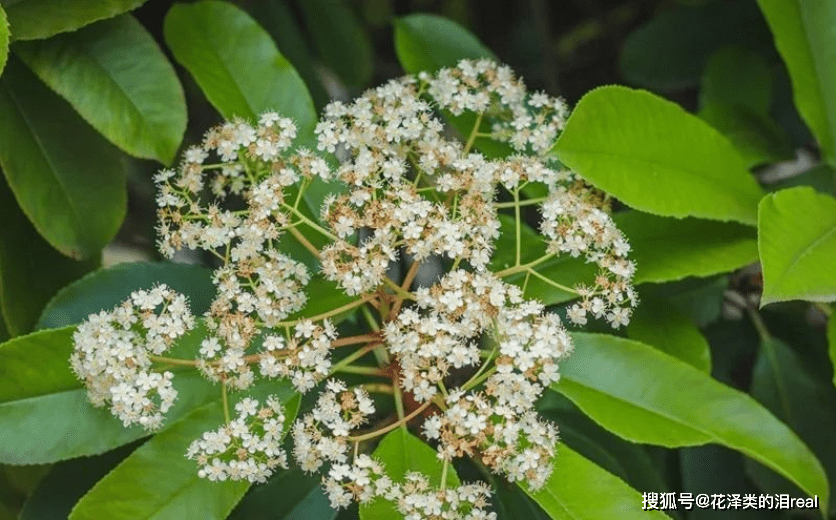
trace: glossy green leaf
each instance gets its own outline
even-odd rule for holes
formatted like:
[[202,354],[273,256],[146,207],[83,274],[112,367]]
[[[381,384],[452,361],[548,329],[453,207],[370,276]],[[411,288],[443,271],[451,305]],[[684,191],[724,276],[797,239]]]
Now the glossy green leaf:
[[766,196],[760,204],[758,228],[759,251],[763,269],[764,287],[761,305],[782,301],[797,299],[812,301],[836,301],[836,277],[833,270],[833,260],[836,256],[836,200],[831,196],[816,193],[813,189],[801,187],[785,190]]
[[616,86],[597,88],[581,98],[553,150],[561,161],[597,187],[621,199],[625,204],[646,212],[663,216],[684,217],[691,216],[724,221],[733,221],[755,225],[757,218],[757,204],[763,194],[731,144],[711,127],[679,106],[647,92]]
[[818,495],[825,511],[828,497],[828,483],[822,466],[809,449],[787,426],[747,395],[722,384],[689,365],[642,343],[607,335],[578,333],[573,335],[575,346],[574,354],[561,364],[561,381],[551,387],[566,396],[593,419],[607,429],[628,440],[670,447],[696,446],[714,442],[736,450],[762,463],[796,483],[809,495]]
[[354,87],[363,87],[371,80],[374,66],[374,58],[372,44],[369,34],[346,0],[308,0],[299,3],[308,31],[323,62],[327,65],[348,85]]
[[615,223],[629,241],[631,248],[629,256],[636,264],[635,283],[676,281],[689,277],[705,277],[734,270],[757,261],[757,245],[756,232],[752,228],[735,223],[726,223],[689,218],[683,219],[666,218],[635,211],[617,213],[614,217]]
[[73,31],[96,21],[113,17],[136,8],[143,4],[146,0],[81,0],[70,2],[63,0],[12,0],[4,2],[14,39],[21,40],[43,39],[62,32]]
[[[164,431],[156,435],[135,451],[88,492],[77,504],[70,515],[68,520],[100,520],[104,518],[115,520],[155,520],[187,518],[198,518],[208,520],[224,520],[249,489],[250,483],[246,481],[233,481],[213,482],[197,476],[197,462],[186,458],[185,454],[190,444],[205,432],[216,429],[223,421],[223,406],[218,400],[193,411]],[[278,383],[261,386],[265,394],[276,394],[283,400],[287,409],[286,431],[298,412],[299,398],[289,387]]]
[[717,50],[729,45],[736,45],[759,51],[769,56],[774,54],[769,30],[754,1],[740,0],[705,4],[700,6],[676,6],[663,12],[629,35],[622,48],[619,65],[625,79],[634,84],[660,90],[672,90],[696,86],[709,59]]
[[7,181],[21,208],[38,231],[51,245],[66,255],[76,258],[92,258],[116,235],[126,212],[125,174],[119,153],[74,112],[70,106],[47,88],[30,72],[11,58],[0,80],[0,160]]
[[3,325],[0,332],[0,341],[6,336],[17,336],[31,331],[43,308],[59,289],[96,267],[98,263],[97,259],[77,261],[60,254],[41,237],[22,213],[4,179],[0,178],[0,270],[0,321]]
[[700,101],[702,106],[718,103],[727,105],[747,107],[760,114],[768,114],[772,100],[773,74],[769,66],[760,53],[741,47],[728,47],[720,50],[710,58],[703,73],[700,95]]
[[38,320],[37,329],[57,328],[81,322],[90,314],[112,309],[128,298],[133,291],[150,288],[157,284],[165,284],[188,297],[191,310],[194,315],[201,315],[208,310],[215,293],[215,288],[211,282],[211,270],[199,266],[164,262],[138,262],[118,265],[96,271],[64,288],[49,302]]
[[734,146],[748,167],[752,167],[768,163],[773,163],[793,159],[794,152],[788,137],[780,127],[766,115],[758,113],[749,107],[725,104],[716,102],[705,105],[697,115],[726,137]]
[[103,477],[131,452],[135,446],[128,446],[94,457],[83,457],[56,464],[27,499],[21,511],[19,520],[66,520],[73,506],[97,481]]
[[308,474],[291,464],[291,468],[279,472],[269,479],[267,483],[252,488],[231,513],[228,520],[304,520],[308,519],[325,520],[333,520],[337,515],[338,511],[332,508],[321,484],[321,477],[316,474]]
[[[3,441],[0,445],[0,463],[15,464],[44,464],[77,457],[99,454],[145,436],[147,432],[138,427],[125,428],[106,408],[94,408],[87,400],[86,390],[70,369],[69,358],[73,350],[72,337],[74,327],[42,331],[10,340],[0,346],[0,429],[3,433]],[[179,393],[178,399],[167,415],[167,425],[208,401],[218,399],[220,391],[194,370],[177,374],[174,384]],[[196,345],[203,336],[199,330],[180,341],[193,343],[192,351],[196,351]]]
[[564,444],[560,444],[555,462],[554,472],[542,489],[535,491],[524,488],[527,493],[556,520],[645,519],[668,519],[666,515],[659,511],[642,511],[642,495],[619,479],[572,450]]
[[560,441],[585,458],[621,479],[635,489],[646,490],[652,489],[658,492],[666,491],[670,488],[664,481],[660,472],[660,468],[656,467],[646,447],[622,439],[604,429],[584,414],[566,398],[552,391],[548,391],[538,403],[538,411],[540,415],[556,424],[559,428]]
[[832,164],[836,163],[836,48],[833,44],[833,28],[836,24],[836,3],[829,0],[757,0],[774,35],[776,45],[789,71],[792,82],[795,103],[800,113],[818,141],[824,156]]
[[316,115],[311,98],[304,83],[293,67],[279,52],[269,35],[246,13],[230,3],[213,0],[204,0],[196,3],[173,5],[166,17],[164,25],[164,37],[176,60],[189,71],[213,106],[227,119],[237,116],[254,120],[263,111],[274,110],[287,117],[293,118],[298,127],[298,134],[303,142],[311,141]]
[[[399,428],[386,435],[375,450],[373,456],[384,464],[387,474],[395,482],[403,482],[406,474],[410,472],[419,472],[425,475],[432,485],[440,485],[443,472],[443,462],[438,458],[436,450],[432,448],[403,428]],[[366,505],[360,505],[360,520],[389,520],[403,518],[390,503],[380,498],[376,498]],[[446,484],[451,487],[456,487],[461,484],[454,468],[449,465],[447,475]]]
[[127,14],[90,25],[74,32],[62,34],[46,40],[17,43],[14,51],[39,78],[53,90],[70,102],[79,114],[111,142],[132,156],[155,159],[165,164],[172,162],[185,130],[187,117],[184,94],[173,68],[151,35],[131,16]]
[[646,297],[642,295],[640,304],[634,311],[627,329],[627,333],[630,338],[655,348],[690,365],[707,374],[711,374],[711,357],[709,344],[698,329],[689,318],[666,300],[659,298]]
[[491,509],[495,511],[497,520],[516,520],[522,518],[529,520],[551,520],[551,516],[546,512],[515,483],[510,483],[505,480],[497,480],[492,486],[493,494],[490,499],[491,505]]
[[456,23],[443,17],[429,14],[414,14],[397,19],[395,23],[395,47],[400,63],[408,73],[416,73],[420,71],[434,72],[440,68],[454,66],[462,59],[495,58],[494,54],[471,33]]
[[5,66],[8,56],[8,49],[10,37],[8,21],[5,12],[0,5],[0,74],[1,74]]
[[[788,345],[776,338],[769,337],[761,343],[752,378],[751,395],[793,429],[818,457],[830,475],[836,474],[836,390],[829,380],[819,376],[807,367],[804,360]],[[784,492],[786,486],[772,478],[762,466],[755,466],[749,469],[757,483],[767,492]],[[831,515],[836,513],[831,506]]]

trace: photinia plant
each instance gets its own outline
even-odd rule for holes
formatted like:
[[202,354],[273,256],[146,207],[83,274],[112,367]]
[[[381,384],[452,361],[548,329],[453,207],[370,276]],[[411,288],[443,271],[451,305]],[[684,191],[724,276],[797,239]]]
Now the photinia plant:
[[[159,245],[166,257],[185,247],[210,251],[221,263],[212,275],[217,294],[203,317],[194,317],[184,296],[163,285],[135,292],[114,310],[89,316],[74,333],[73,371],[85,384],[91,404],[107,407],[126,426],[137,424],[152,432],[160,429],[177,396],[174,367],[191,367],[218,386],[223,402],[217,426],[194,439],[185,455],[196,461],[196,474],[212,481],[241,480],[264,483],[276,469],[289,467],[281,438],[290,429],[294,462],[305,472],[327,469],[323,483],[333,508],[384,500],[407,518],[479,518],[496,516],[486,512],[491,494],[486,484],[458,484],[452,460],[466,456],[510,480],[538,491],[551,475],[558,429],[536,413],[535,402],[559,378],[558,363],[572,351],[572,341],[559,316],[524,294],[532,276],[580,298],[567,309],[568,320],[583,325],[590,318],[603,319],[615,328],[627,324],[638,297],[630,282],[635,266],[626,258],[630,247],[607,213],[606,199],[547,154],[566,119],[566,104],[540,93],[530,94],[509,68],[486,60],[463,60],[455,67],[394,81],[370,91],[349,104],[333,102],[315,129],[322,157],[293,143],[297,130],[293,121],[274,112],[263,113],[255,125],[239,118],[208,131],[201,146],[189,147],[179,168],[156,174]],[[407,436],[410,425],[436,446],[442,468],[411,467],[394,476],[373,449],[384,434]],[[568,287],[537,270],[562,255],[580,257],[597,266],[590,281]],[[270,386],[306,393],[325,381],[311,411],[295,419]],[[338,181],[338,189],[326,195],[317,215],[306,215],[301,204],[313,183]],[[438,110],[474,120],[464,142],[446,136]],[[537,211],[542,248],[523,252],[522,233],[531,210]],[[513,153],[490,160],[472,148],[477,135],[508,145]],[[198,352],[170,355],[177,341],[200,325],[204,331]],[[351,335],[340,330],[339,318],[359,307],[364,319]],[[393,412],[381,413],[369,393],[391,397]],[[311,292],[312,275],[332,284]],[[319,272],[312,273],[300,252],[312,258]],[[357,375],[350,384],[336,378],[344,374]],[[544,193],[537,197],[524,196],[528,189]],[[301,250],[293,257],[288,238]],[[521,274],[518,286],[505,280]],[[496,242],[512,246],[498,251]]]

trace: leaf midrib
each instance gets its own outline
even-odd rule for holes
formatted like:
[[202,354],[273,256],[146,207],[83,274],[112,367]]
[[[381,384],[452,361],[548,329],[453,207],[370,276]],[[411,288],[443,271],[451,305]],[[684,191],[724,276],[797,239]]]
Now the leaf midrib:
[[[671,416],[661,411],[629,400],[597,388],[585,384],[562,373],[561,379],[566,379],[581,387],[595,392],[606,397],[614,400],[648,412],[687,428],[699,433],[706,435],[710,438],[717,440],[722,438],[695,427],[674,416]],[[555,387],[557,391],[560,387],[559,382]],[[685,363],[683,360],[679,362]]]
[[791,261],[783,271],[780,276],[779,280],[774,285],[776,288],[783,287],[790,273],[804,257],[811,253],[814,248],[818,247],[820,243],[830,238],[830,235],[836,234],[836,222],[832,222],[832,228],[821,235],[816,237],[805,246],[797,250]]
[[[805,44],[808,50],[814,72],[815,78],[816,89],[824,118],[825,129],[827,132],[828,146],[834,146],[834,128],[832,128],[826,100],[827,99],[820,80],[823,77],[821,73],[817,53],[815,53],[809,37],[805,15],[806,11],[802,7],[802,3],[798,1],[793,2],[798,10],[798,17]],[[836,153],[836,149],[831,152]]]
[[566,514],[566,515],[574,520],[583,520],[577,516],[568,508],[563,500],[556,494],[553,491],[550,487],[547,487],[544,489],[547,493]]
[[[196,17],[199,26],[201,39],[212,52],[220,66],[220,70],[224,73],[235,87],[237,92],[249,110],[250,114],[230,114],[229,117],[236,115],[240,117],[248,118],[257,115],[244,91],[232,73],[227,63],[223,58],[217,46],[214,45],[214,41],[206,36],[212,32],[204,15]],[[215,106],[219,111],[226,112],[219,107]],[[237,29],[239,25],[236,25],[230,29]],[[242,33],[247,32],[244,29]]]
[[[138,119],[142,121],[142,131],[143,137],[148,138],[148,132],[152,132],[158,130],[158,126],[152,121],[145,117],[144,114],[126,88],[106,65],[99,60],[100,56],[92,51],[89,44],[85,44],[82,48],[91,59],[91,62],[101,70],[110,83],[116,86],[115,90],[120,93],[122,98],[127,101],[127,104]],[[151,147],[157,153],[161,153],[153,143]],[[159,134],[164,136],[164,131]]]
[[[48,166],[51,173],[60,189],[61,194],[65,196],[67,204],[70,208],[76,226],[80,225],[82,221],[81,217],[70,196],[66,186],[58,174],[52,159],[47,152],[41,139],[33,129],[31,120],[23,109],[21,104],[16,94],[13,89],[6,85],[6,90],[15,106],[19,115],[25,122],[27,131],[31,135]],[[40,223],[36,223],[35,219],[30,216],[30,220],[36,227],[41,228]],[[21,204],[21,209],[28,214],[28,208]]]
[[601,156],[622,161],[632,162],[641,165],[649,165],[671,171],[684,172],[699,178],[702,181],[706,181],[710,184],[718,185],[736,193],[744,196],[745,199],[750,199],[753,195],[746,192],[739,186],[731,185],[727,182],[722,182],[729,177],[721,177],[715,178],[707,176],[700,171],[696,171],[688,168],[675,165],[670,165],[669,163],[625,154],[620,154],[609,152],[574,148],[566,149],[561,149],[558,144],[558,155],[562,152],[573,154],[584,154],[594,156]]
[[[561,379],[566,379],[586,389],[594,391],[608,398],[640,409],[690,429],[698,433],[705,435],[710,439],[708,442],[714,441],[743,452],[756,460],[768,464],[774,464],[776,471],[786,476],[792,474],[782,466],[778,464],[771,458],[765,457],[758,452],[736,442],[730,442],[724,437],[712,432],[693,426],[654,408],[646,407],[615,395],[584,384],[570,377],[563,374]],[[793,476],[788,476],[789,479],[798,483],[798,480]],[[798,484],[802,489],[810,483]],[[552,387],[559,392],[559,383]]]

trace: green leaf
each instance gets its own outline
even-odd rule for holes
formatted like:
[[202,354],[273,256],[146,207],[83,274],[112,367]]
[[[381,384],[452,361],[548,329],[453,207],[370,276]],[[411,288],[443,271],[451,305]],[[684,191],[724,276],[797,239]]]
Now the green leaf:
[[836,23],[836,3],[828,0],[757,0],[774,35],[776,45],[789,71],[792,81],[795,103],[805,121],[816,137],[826,160],[832,164],[836,164],[836,49],[833,45],[833,28]]
[[763,268],[764,287],[761,305],[782,301],[797,299],[822,302],[836,300],[836,279],[832,266],[833,258],[836,258],[836,199],[830,196],[817,193],[811,188],[802,187],[785,190],[765,196],[759,207],[758,236],[760,257]]
[[616,86],[596,88],[583,97],[575,109],[553,150],[560,160],[597,187],[619,198],[626,204],[640,210],[663,216],[683,217],[690,216],[755,225],[758,205],[762,192],[731,144],[712,128],[677,105],[647,92]]
[[[234,481],[214,482],[198,477],[197,463],[185,457],[188,446],[205,432],[216,429],[223,420],[223,406],[220,401],[214,401],[193,411],[163,432],[156,435],[135,451],[88,492],[78,503],[69,516],[69,520],[100,520],[105,518],[113,520],[152,520],[196,518],[207,520],[224,520],[249,489],[250,483],[246,481]],[[261,387],[259,393],[278,395],[287,407],[285,432],[294,419],[299,407],[299,397],[286,385],[272,383]]]
[[454,66],[462,59],[495,58],[494,54],[471,33],[456,23],[443,17],[429,14],[414,14],[400,18],[395,21],[395,46],[399,61],[406,71],[413,74],[421,71],[434,72],[441,68]]
[[622,479],[633,488],[644,490],[667,491],[668,487],[645,447],[624,440],[607,431],[586,416],[566,398],[552,391],[548,391],[538,403],[538,411],[542,416],[558,425],[561,442],[565,443],[570,448],[605,470]]
[[0,177],[0,230],[0,324],[0,341],[5,340],[4,336],[17,336],[31,331],[43,308],[58,290],[96,267],[99,260],[76,261],[62,255],[43,240],[20,210],[4,179]]
[[716,52],[709,60],[704,71],[699,101],[702,106],[718,103],[727,105],[747,107],[760,114],[766,115],[770,108],[772,100],[773,74],[769,66],[761,54],[742,47],[727,47]]
[[299,4],[307,27],[307,31],[311,36],[314,46],[325,64],[329,66],[347,85],[354,87],[363,87],[371,80],[374,66],[374,58],[372,44],[369,34],[352,9],[345,0],[308,0]]
[[207,311],[215,294],[215,288],[211,280],[211,270],[199,266],[161,262],[138,262],[118,265],[96,271],[61,290],[49,303],[43,311],[37,324],[36,329],[58,328],[81,322],[91,314],[112,309],[128,298],[132,291],[150,288],[157,284],[165,284],[189,298],[189,305],[193,314],[201,315]]
[[8,49],[10,37],[8,20],[2,6],[0,6],[0,73],[1,75],[8,57]]
[[714,442],[739,451],[771,468],[796,483],[807,493],[821,497],[822,510],[826,510],[828,491],[827,479],[819,461],[787,426],[747,395],[722,384],[687,364],[639,342],[606,335],[574,333],[575,351],[561,366],[561,381],[551,387],[566,396],[599,424],[627,440],[670,447],[696,446]]
[[492,486],[494,493],[490,499],[492,508],[497,513],[496,520],[516,520],[522,518],[529,520],[551,520],[551,517],[519,487],[516,483],[512,483],[502,480],[498,480]]
[[73,31],[96,21],[114,17],[120,14],[134,9],[143,4],[146,0],[84,0],[69,2],[62,0],[9,0],[5,5],[14,40],[22,40],[43,39],[62,32]]
[[164,24],[164,37],[176,60],[189,71],[213,106],[227,119],[237,116],[254,120],[261,112],[274,110],[287,117],[293,118],[298,127],[298,134],[302,142],[312,142],[316,115],[311,98],[304,83],[293,67],[279,52],[269,35],[245,12],[229,3],[211,0],[187,4],[175,4],[169,11]]
[[84,457],[56,464],[27,499],[20,514],[20,520],[66,520],[73,506],[97,481],[103,477],[131,452],[135,446],[128,446],[94,457]]
[[726,137],[734,146],[743,159],[748,168],[767,163],[771,163],[794,159],[794,153],[789,138],[783,130],[770,118],[753,110],[749,107],[725,104],[717,102],[705,105],[697,115]]
[[[87,400],[86,390],[70,369],[69,358],[73,349],[72,337],[74,326],[38,332],[10,340],[0,346],[0,426],[4,439],[0,446],[0,463],[15,464],[45,464],[76,457],[99,454],[145,436],[147,432],[138,427],[127,428],[105,408],[94,408]],[[179,393],[178,399],[167,415],[167,425],[210,400],[217,399],[221,391],[193,370],[178,373],[173,382]],[[200,329],[181,339],[181,344],[189,343],[194,352],[204,333]]]
[[49,90],[17,60],[11,59],[0,79],[0,161],[9,185],[23,211],[41,235],[54,247],[66,255],[79,259],[93,257],[114,237],[120,226],[126,211],[125,173],[118,151],[105,141],[60,98]]
[[734,270],[757,261],[757,246],[756,233],[752,228],[735,223],[724,223],[690,218],[682,219],[667,218],[634,211],[616,213],[613,220],[627,238],[631,247],[630,257],[636,264],[635,283],[677,281],[691,276],[705,277]]
[[661,90],[672,90],[695,86],[698,84],[707,61],[718,49],[730,45],[737,45],[760,51],[768,56],[774,55],[770,33],[754,1],[709,2],[702,6],[677,6],[664,12],[629,35],[622,48],[619,65],[625,79],[634,84]]
[[[752,379],[751,395],[794,430],[816,455],[831,475],[836,474],[836,390],[830,381],[813,373],[805,364],[801,357],[789,346],[777,338],[769,337],[761,342],[761,348],[756,361]],[[767,492],[783,492],[787,488],[780,482],[774,483],[774,478],[760,465],[748,468],[758,484]],[[831,506],[831,515],[836,512]]]
[[651,346],[694,367],[707,374],[711,374],[711,357],[709,344],[690,319],[665,299],[648,297],[642,295],[640,305],[635,309],[627,329],[627,334],[630,338]]
[[325,520],[333,520],[337,515],[338,511],[332,508],[321,484],[321,478],[315,474],[307,474],[295,466],[290,469],[279,472],[269,479],[267,483],[252,488],[231,513],[228,520],[304,520],[308,519]]
[[90,25],[74,32],[62,34],[46,40],[16,43],[15,52],[46,85],[69,101],[79,114],[111,142],[129,154],[141,158],[156,159],[165,164],[172,162],[185,130],[187,117],[184,94],[173,68],[151,35],[131,15],[127,14]]
[[572,450],[564,444],[559,444],[554,472],[543,488],[535,492],[523,486],[524,490],[555,520],[641,519],[668,519],[666,515],[659,511],[642,511],[642,495],[630,487],[617,477],[609,473]]
[[[385,436],[373,453],[373,456],[384,464],[387,474],[396,483],[404,482],[405,476],[408,472],[419,472],[426,476],[432,485],[439,486],[442,479],[443,465],[435,450],[403,428],[398,428]],[[380,498],[376,498],[367,504],[360,505],[360,519],[365,520],[389,520],[403,517],[390,503]],[[450,464],[445,485],[454,488],[461,484],[454,468]]]

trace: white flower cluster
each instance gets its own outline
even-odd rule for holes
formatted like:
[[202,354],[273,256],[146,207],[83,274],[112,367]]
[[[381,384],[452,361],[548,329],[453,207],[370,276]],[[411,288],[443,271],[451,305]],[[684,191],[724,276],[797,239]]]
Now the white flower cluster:
[[[91,316],[77,331],[73,368],[87,384],[93,404],[107,404],[125,423],[157,428],[176,397],[165,363],[192,365],[224,391],[248,390],[257,378],[286,380],[304,394],[337,371],[392,379],[392,385],[375,383],[364,388],[394,395],[398,416],[381,429],[359,435],[353,433],[379,414],[365,389],[329,379],[311,412],[297,419],[291,427],[294,459],[304,471],[325,471],[324,486],[334,508],[382,497],[408,519],[494,519],[487,509],[490,492],[485,484],[435,485],[424,474],[412,473],[395,483],[382,463],[367,454],[368,442],[395,427],[421,427],[448,469],[453,458],[469,456],[512,481],[524,481],[535,490],[551,475],[558,428],[537,416],[534,403],[559,376],[558,364],[573,348],[561,319],[524,295],[531,275],[562,288],[535,268],[558,254],[580,257],[598,267],[594,282],[573,288],[580,298],[567,312],[571,323],[586,324],[589,315],[617,327],[626,324],[637,301],[628,244],[609,216],[604,198],[547,154],[567,119],[567,107],[561,100],[528,91],[508,67],[485,60],[463,61],[454,67],[389,82],[348,103],[331,102],[315,129],[319,150],[336,156],[335,169],[308,149],[290,149],[297,130],[292,121],[269,112],[254,125],[237,119],[209,131],[202,145],[188,149],[179,168],[158,173],[159,247],[169,257],[182,248],[203,249],[221,261],[212,278],[218,292],[203,320],[206,332],[193,361],[160,356],[195,323],[183,298],[164,286],[136,294],[112,312]],[[287,417],[279,399],[270,396],[263,405],[248,395],[235,405],[236,417],[191,443],[187,456],[197,461],[201,478],[262,482],[288,461],[280,443]],[[316,315],[304,314],[311,273],[283,244],[293,239],[320,263],[321,273],[355,300]],[[362,306],[371,331],[339,339],[331,318]],[[521,228],[536,217],[546,244],[543,257],[523,263]],[[496,271],[496,242],[511,214],[516,230],[516,262]],[[309,187],[336,180],[345,189],[325,196],[318,220],[301,204]],[[429,287],[412,287],[422,261],[438,258],[447,272]],[[458,139],[440,117],[451,113],[471,125]],[[487,137],[499,142],[506,156],[486,156],[478,151]],[[408,258],[413,264],[401,279],[393,279],[393,262]],[[354,345],[356,350],[332,365],[331,349]],[[352,365],[373,350],[381,366]],[[506,281],[511,275],[524,275],[523,289]]]
[[197,461],[199,467],[198,476],[214,481],[235,480],[246,480],[252,482],[265,482],[277,467],[287,468],[287,455],[281,446],[286,418],[284,408],[279,398],[275,396],[268,396],[263,406],[256,399],[244,398],[234,406],[237,417],[215,431],[205,432],[200,439],[194,441],[187,450],[187,457]]
[[447,274],[437,283],[430,288],[419,288],[416,293],[418,299],[415,307],[404,309],[395,320],[386,325],[385,336],[391,353],[397,354],[401,372],[401,382],[404,388],[413,393],[416,400],[422,402],[431,399],[438,391],[438,385],[448,375],[451,368],[460,368],[477,364],[480,359],[479,339],[491,325],[502,307],[508,302],[517,304],[522,301],[520,288],[504,283],[489,273],[474,274],[458,269]]
[[557,315],[550,313],[543,314],[543,307],[539,303],[515,299],[496,309],[492,333],[498,354],[495,363],[496,371],[487,378],[484,392],[465,393],[462,389],[451,393],[446,398],[447,409],[424,422],[424,433],[428,438],[439,440],[439,455],[448,460],[463,456],[478,457],[488,466],[514,480],[524,480],[534,489],[542,487],[552,470],[551,461],[554,455],[557,438],[556,427],[538,418],[534,409],[535,403],[549,385],[559,379],[557,363],[572,350],[571,340]]
[[298,391],[304,393],[312,389],[319,382],[327,376],[331,367],[330,351],[331,343],[337,336],[336,330],[329,320],[324,320],[320,327],[309,320],[303,320],[296,325],[292,338],[286,339],[278,335],[270,335],[264,338],[263,349],[259,362],[260,371],[263,376],[272,378],[279,377],[289,379]]
[[167,371],[160,373],[152,370],[153,358],[166,352],[175,340],[191,330],[195,323],[184,296],[162,284],[148,291],[136,291],[121,305],[109,312],[103,311],[88,317],[74,333],[74,351],[70,359],[73,371],[85,383],[91,403],[96,406],[110,405],[110,411],[126,425],[139,424],[150,431],[161,427],[165,415],[176,399],[177,393],[172,384],[173,373]]
[[497,516],[495,512],[487,512],[491,490],[486,484],[479,482],[461,485],[455,488],[438,489],[430,483],[425,475],[411,471],[405,477],[405,483],[398,486],[398,492],[395,499],[398,511],[404,516],[405,520],[495,520]]
[[329,380],[319,397],[313,411],[296,421],[291,429],[294,442],[294,457],[301,468],[310,472],[318,470],[326,461],[343,464],[348,460],[349,443],[347,439],[350,431],[366,422],[375,411],[374,404],[365,390],[358,388],[348,390],[344,382],[337,380]]
[[631,283],[635,270],[635,265],[625,257],[631,248],[608,214],[585,201],[577,194],[559,186],[553,190],[543,205],[543,219],[540,231],[549,239],[548,251],[556,253],[568,253],[574,257],[584,254],[587,259],[600,267],[593,286],[577,288],[582,301],[571,306],[567,314],[572,323],[583,325],[587,323],[587,314],[591,314],[597,319],[604,318],[615,328],[628,324],[632,309],[637,303],[637,295]]
[[327,461],[331,464],[322,482],[333,508],[347,507],[353,502],[367,503],[378,497],[393,503],[406,518],[423,519],[487,519],[493,517],[482,509],[487,505],[488,488],[481,484],[472,484],[444,490],[431,487],[426,477],[417,473],[408,473],[404,483],[396,483],[387,474],[382,463],[365,454],[359,454],[349,457],[349,432],[365,423],[368,417],[375,412],[374,404],[366,392],[359,388],[348,389],[342,381],[329,380],[313,411],[296,421],[292,430],[295,459],[303,470],[311,472],[320,469]]
[[[322,218],[338,238],[322,252],[323,271],[328,278],[339,282],[350,295],[372,290],[381,283],[387,267],[394,258],[399,247],[420,261],[432,254],[467,260],[476,268],[484,268],[490,257],[499,226],[492,203],[494,195],[493,179],[499,165],[476,154],[463,154],[461,143],[443,138],[443,125],[433,114],[431,105],[419,97],[414,81],[405,78],[370,91],[350,105],[335,102],[326,107],[325,117],[316,128],[320,150],[335,151],[339,145],[350,153],[350,158],[339,167],[334,175],[348,187],[347,193],[329,198],[323,208]],[[410,178],[409,158],[426,174],[424,180],[433,184],[434,196],[423,196],[419,178]],[[442,194],[455,204],[433,199]],[[359,243],[354,244],[354,234],[359,235]]]
[[[202,145],[189,148],[185,154],[185,159],[177,171],[169,169],[161,171],[155,178],[159,188],[157,203],[159,210],[158,234],[160,250],[167,256],[184,247],[209,250],[228,248],[231,259],[240,260],[256,256],[280,235],[283,226],[287,224],[287,212],[282,210],[285,188],[294,184],[302,175],[328,168],[323,160],[303,151],[285,159],[280,155],[289,148],[296,133],[296,127],[291,120],[270,112],[262,115],[256,127],[238,119],[209,130]],[[201,205],[201,197],[207,187],[219,201],[231,195],[245,195],[248,205],[247,212],[220,209],[216,202]],[[211,156],[217,157],[220,163],[204,164]]]
[[543,154],[553,146],[558,134],[563,128],[569,112],[568,107],[563,100],[550,97],[543,93],[529,94],[521,80],[515,77],[510,67],[498,64],[490,60],[463,60],[455,67],[442,69],[434,76],[424,73],[418,77],[428,84],[428,92],[440,107],[448,110],[455,115],[470,112],[484,114],[493,119],[491,138],[507,142],[517,151]]

